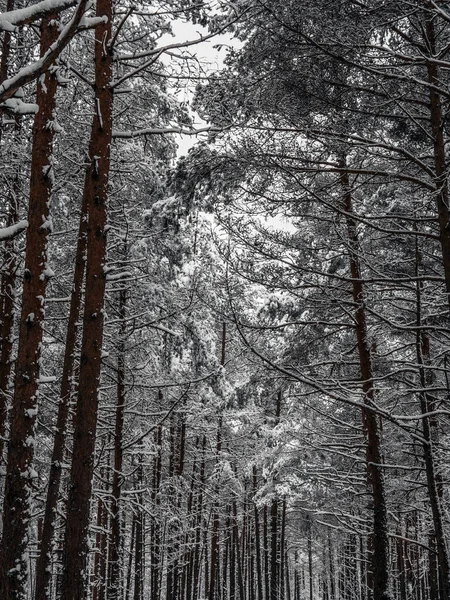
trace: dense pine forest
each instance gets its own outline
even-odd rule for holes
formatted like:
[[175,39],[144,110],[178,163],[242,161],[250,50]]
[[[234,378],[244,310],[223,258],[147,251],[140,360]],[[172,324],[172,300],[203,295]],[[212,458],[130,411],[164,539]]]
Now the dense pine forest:
[[450,474],[450,1],[436,0],[0,0],[0,503],[1,509],[0,600],[450,600]]

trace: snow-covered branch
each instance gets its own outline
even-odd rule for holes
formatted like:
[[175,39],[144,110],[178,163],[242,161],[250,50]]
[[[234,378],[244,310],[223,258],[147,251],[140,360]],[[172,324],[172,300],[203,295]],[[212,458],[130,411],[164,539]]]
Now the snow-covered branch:
[[42,18],[52,13],[61,11],[74,6],[77,4],[77,0],[42,0],[41,2],[27,7],[5,12],[0,14],[0,29],[7,31],[14,31],[18,26],[33,22]]
[[4,228],[0,229],[0,241],[4,241],[9,240],[17,236],[28,227],[28,220],[22,220],[15,224]]
[[[3,102],[12,96],[22,86],[32,81],[42,73],[46,71],[55,60],[70,41],[77,31],[84,14],[86,8],[87,0],[79,0],[77,9],[73,16],[63,29],[57,39],[40,59],[22,69],[12,77],[4,81],[0,86],[0,102]],[[54,2],[58,4],[57,0],[49,0]]]
[[168,127],[154,128],[146,128],[134,131],[119,131],[117,130],[113,131],[113,137],[119,139],[132,139],[149,135],[168,134],[197,135],[203,133],[216,132],[223,131],[223,128],[212,126],[207,126],[202,128],[196,129],[173,126]]

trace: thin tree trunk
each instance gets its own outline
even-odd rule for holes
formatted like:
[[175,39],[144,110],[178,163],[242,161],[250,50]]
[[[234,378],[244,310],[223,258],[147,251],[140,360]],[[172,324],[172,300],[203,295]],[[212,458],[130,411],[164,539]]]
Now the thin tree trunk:
[[138,487],[138,508],[136,525],[135,546],[135,567],[134,590],[134,600],[143,600],[144,586],[144,566],[145,562],[144,551],[144,515],[143,494],[142,490],[143,484],[143,456],[139,455],[138,479],[137,483]]
[[[174,545],[175,547],[174,537],[176,533],[174,530],[173,519],[169,519],[169,523],[167,529],[168,536],[167,553],[166,593],[166,600],[175,600],[173,593],[174,581],[176,574],[177,565],[174,556]],[[173,512],[176,504],[174,497],[178,493],[172,481],[176,473],[175,469],[176,455],[176,433],[175,416],[172,412],[169,433],[170,446],[169,463],[169,476],[170,494],[168,502],[170,511]]]
[[[153,479],[151,497],[152,503],[156,511],[156,516],[152,517],[151,526],[151,552],[150,556],[151,580],[151,591],[153,600],[159,600],[160,592],[160,581],[161,577],[160,570],[161,540],[160,524],[158,520],[160,501],[159,492],[161,480],[162,458],[162,425],[159,426],[155,434],[156,453],[154,463]],[[159,390],[158,396],[160,403],[162,400],[162,394]]]
[[224,552],[222,570],[222,578],[223,584],[222,591],[223,595],[222,596],[223,600],[228,600],[229,594],[229,576],[228,578],[231,547],[231,530],[232,526],[231,511],[231,507],[230,504],[227,508],[226,513],[227,514],[225,522],[224,543]]
[[[216,498],[212,521],[211,547],[210,560],[210,568],[209,585],[208,600],[215,600],[216,576],[218,566],[219,548],[219,525],[220,525],[217,507],[218,500]],[[216,461],[216,465],[219,463],[222,443],[222,417],[220,414],[218,423],[216,447],[216,453],[215,457]],[[223,368],[225,364],[226,354],[226,324],[224,321],[222,324],[221,349],[221,358],[220,363]],[[219,489],[219,483],[215,485],[214,493],[215,499],[218,495]]]
[[341,163],[342,172],[340,176],[343,193],[343,203],[346,219],[348,239],[348,246],[355,312],[356,333],[362,388],[366,407],[363,412],[363,418],[367,437],[366,450],[366,461],[368,477],[372,491],[373,513],[373,550],[372,559],[373,581],[373,600],[386,600],[390,598],[389,585],[389,563],[388,522],[385,495],[385,487],[382,463],[381,440],[378,418],[373,409],[375,393],[372,362],[368,338],[365,305],[365,294],[362,278],[359,255],[359,244],[356,223],[353,217],[352,194],[345,159]]
[[107,518],[107,509],[103,498],[99,497],[97,504],[97,526],[98,530],[96,536],[96,548],[97,550],[94,557],[92,600],[104,600],[106,593],[106,580],[105,576],[106,568],[107,534],[106,536]]
[[[122,590],[123,582],[121,577],[122,569],[120,552],[121,546],[121,529],[120,506],[123,454],[122,446],[125,408],[125,352],[126,316],[127,290],[123,287],[119,293],[119,314],[120,324],[117,371],[117,398],[114,446],[114,463],[112,489],[111,528],[111,541],[110,546],[108,600],[118,600],[123,597]],[[124,253],[126,257],[126,246]]]
[[205,478],[205,468],[206,436],[203,436],[202,449],[202,457],[199,475],[199,493],[196,506],[197,516],[195,531],[195,538],[193,568],[193,592],[192,596],[194,600],[198,598],[200,591],[201,558],[201,549],[203,514],[203,502]]
[[[436,472],[433,442],[429,413],[433,411],[434,402],[426,390],[431,384],[430,372],[426,370],[426,364],[430,356],[429,336],[426,330],[422,330],[421,305],[421,282],[417,278],[416,291],[416,302],[417,306],[416,321],[417,328],[416,339],[416,352],[421,389],[419,393],[420,407],[422,415],[423,454],[428,492],[433,521],[434,535],[436,543],[440,583],[439,587],[441,600],[448,600],[448,595],[449,561],[444,530],[441,502],[438,489],[438,478]],[[419,276],[420,257],[418,248],[416,248],[416,278]]]
[[129,554],[127,570],[126,578],[125,591],[125,600],[130,600],[131,588],[132,566],[133,562],[133,558],[135,543],[136,528],[137,522],[136,514],[137,513],[133,512],[131,533],[129,550]]
[[278,565],[278,523],[278,502],[276,498],[273,498],[271,505],[271,555],[270,578],[270,600],[278,600],[278,574],[279,570]]
[[49,587],[51,583],[51,573],[52,545],[55,531],[57,507],[59,496],[64,457],[71,396],[74,392],[73,387],[74,366],[76,353],[76,342],[82,295],[82,287],[84,278],[87,222],[87,215],[86,196],[83,196],[83,202],[81,210],[75,261],[75,266],[69,313],[69,317],[66,334],[66,341],[62,375],[60,397],[48,484],[41,546],[36,568],[36,587],[35,600],[46,600],[49,596]]
[[233,519],[233,532],[235,551],[235,561],[237,572],[237,579],[238,583],[239,595],[240,600],[245,600],[245,593],[243,577],[241,555],[239,541],[238,521],[237,516],[237,507],[236,500],[233,499],[232,503]]
[[312,518],[308,517],[308,562],[309,584],[309,600],[313,600],[313,571],[312,548],[312,526],[311,519]]
[[[286,547],[285,550],[285,576],[286,596],[286,600],[291,600],[291,591],[290,572],[290,568],[288,558],[288,553]],[[330,600],[329,597],[328,600]]]
[[285,576],[284,572],[285,566],[285,549],[284,551],[286,540],[285,541],[286,529],[286,499],[284,496],[282,504],[281,524],[280,545],[280,570],[279,579],[280,591],[279,596],[281,600],[284,600],[284,586]]
[[97,0],[97,16],[103,18],[95,30],[95,65],[96,69],[95,94],[95,108],[89,153],[91,162],[86,175],[84,192],[87,196],[88,214],[86,284],[79,384],[67,514],[62,587],[62,597],[66,600],[81,600],[86,597],[89,518],[98,407],[98,389],[100,378],[104,315],[103,311],[105,287],[106,232],[108,185],[112,131],[112,92],[111,88],[113,56],[110,46],[112,15],[112,0]]
[[[430,122],[433,139],[434,162],[436,194],[435,193],[439,225],[440,237],[448,304],[450,309],[450,231],[448,224],[450,220],[449,201],[449,196],[447,176],[446,143],[443,130],[445,122],[443,115],[441,98],[439,92],[434,88],[440,85],[439,69],[435,61],[426,61],[429,86],[430,110]],[[431,2],[425,2],[429,12],[426,18],[424,42],[428,49],[430,57],[435,57],[437,53],[436,46],[436,36],[434,20],[434,8]],[[445,595],[449,593],[448,572],[447,575]]]
[[[219,546],[219,517],[217,505],[218,501],[217,497],[219,492],[219,486],[217,482],[214,491],[214,500],[215,504],[212,519],[211,547],[210,558],[210,566],[209,589],[208,600],[215,600],[215,593],[216,575],[218,566]],[[222,444],[222,416],[220,416],[218,424],[215,457],[216,467],[219,462]]]
[[[47,73],[38,80],[36,102],[39,108],[34,121],[29,203],[24,275],[23,283],[21,320],[11,421],[3,514],[3,532],[0,588],[4,599],[25,600],[27,595],[28,565],[28,531],[31,515],[31,500],[33,481],[36,476],[33,466],[35,427],[38,403],[38,385],[47,281],[52,274],[47,262],[47,243],[51,228],[50,208],[53,182],[53,149],[54,129],[47,124],[53,121],[56,102],[57,80],[56,74]],[[40,55],[43,56],[58,34],[56,13],[43,20],[41,27]]]
[[269,557],[268,530],[268,509],[267,505],[264,505],[263,514],[263,533],[264,555],[264,580],[265,596],[265,600],[269,600],[270,596],[270,580]]
[[[256,563],[257,581],[257,596],[258,600],[263,600],[263,579],[262,568],[261,545],[260,527],[259,518],[259,511],[256,502],[254,502],[254,512],[255,534]],[[254,494],[256,494],[257,486],[257,469],[255,465],[253,467],[253,488]]]
[[330,589],[329,600],[335,600],[336,595],[335,590],[335,572],[334,563],[333,552],[330,534],[329,535],[329,531],[327,536],[328,540],[328,555],[329,567]]

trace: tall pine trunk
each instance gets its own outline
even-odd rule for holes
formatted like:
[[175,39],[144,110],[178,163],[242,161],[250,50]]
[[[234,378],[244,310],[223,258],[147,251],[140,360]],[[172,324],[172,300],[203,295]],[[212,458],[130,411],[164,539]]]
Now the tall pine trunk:
[[389,574],[390,568],[389,557],[388,524],[383,467],[382,466],[381,438],[379,428],[378,417],[374,410],[375,392],[372,361],[368,336],[365,303],[365,294],[360,263],[360,249],[356,223],[353,216],[352,193],[345,160],[342,159],[340,180],[343,192],[343,205],[347,228],[348,249],[354,306],[354,314],[361,382],[366,407],[363,412],[363,419],[367,438],[366,443],[366,464],[368,477],[372,493],[373,525],[373,547],[372,560],[373,582],[373,600],[386,600],[390,598],[389,587]]
[[421,307],[422,303],[421,284],[419,278],[420,256],[418,248],[416,248],[416,305],[417,309],[416,318],[417,331],[416,336],[416,352],[421,389],[419,393],[420,408],[422,415],[423,454],[428,492],[433,522],[434,538],[436,544],[439,578],[439,600],[448,600],[449,584],[449,561],[445,536],[441,502],[438,487],[438,477],[436,472],[434,448],[431,423],[429,413],[433,411],[434,402],[427,390],[432,384],[430,373],[426,368],[426,363],[429,359],[430,347],[428,332],[422,329]]
[[36,567],[36,577],[35,600],[46,600],[49,596],[49,588],[51,581],[52,544],[55,530],[57,506],[59,497],[68,421],[70,410],[70,402],[73,391],[73,380],[76,351],[77,325],[79,319],[82,296],[82,290],[85,268],[85,261],[87,218],[86,196],[83,195],[76,251],[74,275],[70,303],[69,317],[66,334],[66,341],[62,374],[60,396],[48,484],[40,552]]
[[[31,500],[33,481],[36,476],[33,466],[36,418],[38,407],[38,386],[47,282],[51,274],[47,261],[47,245],[51,227],[50,209],[53,181],[53,147],[54,129],[47,124],[53,122],[56,101],[57,81],[56,73],[47,72],[38,80],[36,102],[39,108],[34,121],[29,203],[22,299],[21,319],[11,420],[3,513],[3,535],[1,553],[1,592],[4,599],[25,600],[27,596],[28,566],[28,531],[31,515]],[[57,13],[42,20],[40,50],[41,57],[58,35]]]
[[109,42],[111,38],[112,0],[97,0],[97,16],[103,19],[95,28],[95,94],[94,113],[89,152],[90,164],[86,174],[84,190],[88,208],[86,284],[78,395],[66,525],[62,587],[62,597],[66,600],[81,600],[86,597],[87,583],[87,566],[89,523],[98,405],[98,390],[100,379],[104,316],[103,311],[105,286],[106,231],[110,151],[112,136],[112,92],[111,88],[113,57]]

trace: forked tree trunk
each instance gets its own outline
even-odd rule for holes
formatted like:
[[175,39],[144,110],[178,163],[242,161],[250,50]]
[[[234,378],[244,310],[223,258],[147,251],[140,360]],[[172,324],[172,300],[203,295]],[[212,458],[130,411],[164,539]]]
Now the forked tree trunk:
[[[28,531],[31,514],[31,500],[33,481],[36,475],[33,468],[35,426],[38,404],[38,383],[45,308],[46,287],[51,271],[47,263],[47,242],[51,229],[50,208],[53,178],[53,168],[52,157],[54,130],[48,123],[53,123],[57,85],[56,75],[48,72],[38,80],[36,101],[39,108],[34,121],[29,204],[22,300],[22,306],[11,421],[3,514],[3,530],[1,570],[1,595],[4,599],[25,600],[27,596],[28,564]],[[41,57],[58,35],[57,14],[52,14],[41,23],[40,53]]]
[[353,216],[352,195],[345,159],[340,164],[341,171],[340,180],[343,192],[343,205],[347,228],[348,249],[352,282],[352,288],[355,311],[354,315],[362,390],[366,407],[363,412],[363,419],[366,431],[366,467],[372,494],[373,522],[373,549],[372,560],[373,582],[373,600],[386,600],[390,599],[389,586],[389,573],[390,569],[389,556],[388,525],[384,477],[382,464],[381,439],[377,414],[373,410],[375,395],[372,361],[368,336],[365,305],[365,295],[360,264],[360,249],[356,223]]
[[105,287],[106,231],[110,150],[112,138],[112,92],[111,88],[113,57],[109,42],[111,38],[112,0],[97,0],[97,16],[103,19],[95,28],[95,95],[94,114],[89,152],[90,164],[86,174],[84,192],[87,197],[88,214],[86,284],[79,382],[68,504],[63,563],[62,596],[65,600],[81,600],[86,597],[87,583],[87,568],[89,521],[98,407],[98,390],[100,379],[104,316],[103,311]]
[[39,555],[36,567],[36,577],[35,600],[46,600],[49,596],[49,587],[51,583],[51,577],[52,545],[55,531],[57,507],[60,492],[60,488],[65,449],[68,420],[70,409],[70,402],[73,391],[73,381],[77,334],[82,295],[82,290],[85,268],[85,259],[87,224],[87,215],[86,196],[83,195],[76,251],[74,275],[70,303],[69,317],[66,334],[66,341],[62,374],[60,396],[47,492],[43,529]]

